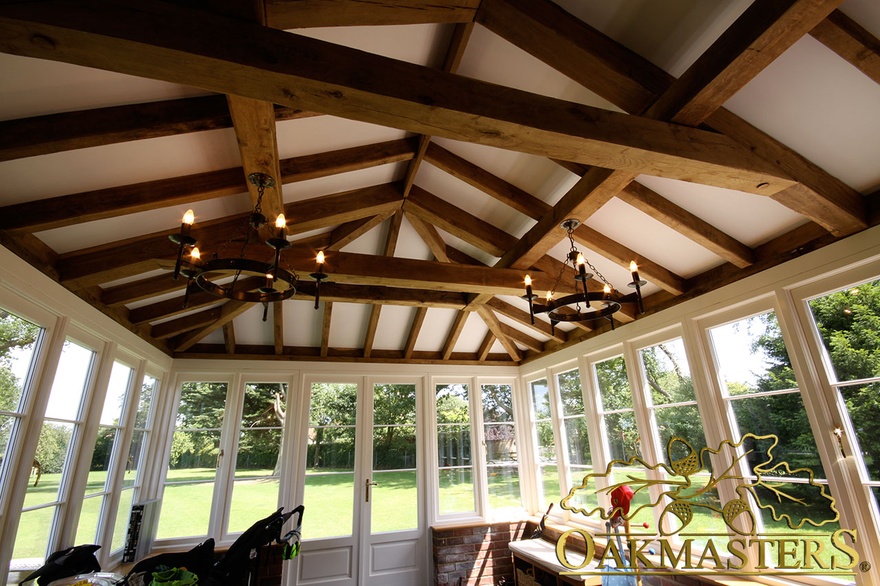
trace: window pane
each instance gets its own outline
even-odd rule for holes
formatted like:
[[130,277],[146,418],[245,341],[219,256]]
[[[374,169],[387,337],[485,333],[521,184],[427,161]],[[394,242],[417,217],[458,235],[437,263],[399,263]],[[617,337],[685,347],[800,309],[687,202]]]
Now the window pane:
[[565,429],[567,441],[569,464],[573,466],[591,468],[592,462],[588,433],[585,419],[581,417],[565,419]]
[[25,508],[57,501],[62,475],[66,464],[70,442],[74,428],[73,424],[46,422],[42,426],[34,461],[34,481],[28,486],[24,504]]
[[443,423],[469,423],[470,419],[468,385],[438,385],[436,391],[437,414],[438,422]]
[[681,438],[687,441],[697,453],[706,446],[705,437],[702,422],[696,405],[687,405],[655,409],[655,415],[660,437],[660,445],[666,463],[670,464],[667,452],[667,446],[673,437]]
[[440,467],[461,466],[470,466],[471,462],[471,431],[469,425],[445,424],[438,426],[438,459]]
[[469,512],[475,510],[474,486],[471,467],[464,468],[442,469],[439,472],[439,506],[440,514],[446,514],[460,512]]
[[88,349],[68,340],[64,345],[56,373],[45,416],[49,418],[70,421],[78,419],[82,399],[91,369],[95,353]]
[[90,465],[90,471],[86,489],[86,495],[104,491],[108,477],[108,472],[111,458],[113,454],[113,448],[118,432],[117,428],[100,426],[99,428],[95,447]]
[[213,488],[220,457],[220,433],[227,392],[227,383],[195,382],[183,383],[169,461],[157,534],[160,539],[176,537],[206,535],[212,503]]
[[126,396],[130,387],[133,369],[117,362],[113,366],[100,421],[101,425],[116,426],[120,425],[120,421]]
[[694,401],[695,397],[683,342],[680,338],[672,340],[641,350],[640,355],[643,364],[645,377],[651,392],[651,397],[654,405]]
[[593,366],[596,377],[603,411],[611,411],[621,409],[632,408],[632,399],[624,358],[621,356],[596,363]]
[[[802,400],[799,394],[791,393],[787,394],[744,398],[732,401],[734,412],[740,431],[740,436],[750,432],[759,435],[774,434],[778,439],[778,444],[772,450],[773,462],[787,461],[791,468],[808,468],[812,470],[816,478],[825,478],[824,470],[811,432]],[[749,461],[751,468],[768,460],[769,439],[754,445],[749,440],[744,446],[744,450],[750,450]]]
[[481,386],[481,389],[484,423],[495,423],[514,422],[513,412],[512,389],[511,385],[498,385],[486,384]]
[[583,398],[579,375],[579,371],[576,369],[558,375],[557,378],[562,404],[563,416],[583,415],[584,411]]
[[24,390],[24,385],[30,370],[42,329],[38,326],[0,309],[0,328],[4,341],[3,350],[0,354],[0,386],[3,390],[0,394],[0,411],[15,413],[20,413],[20,405]]
[[412,469],[380,472],[373,472],[372,481],[379,483],[371,491],[371,533],[378,533],[414,529],[418,528],[417,470]]
[[850,418],[858,439],[865,468],[869,478],[874,481],[880,480],[880,449],[877,444],[880,440],[880,383],[865,385],[859,385],[840,387],[840,391],[845,401]]
[[710,329],[709,333],[720,376],[729,395],[734,396],[772,390],[795,389],[797,385],[777,320],[774,312],[769,312]]
[[135,430],[133,433],[128,456],[125,466],[126,466],[123,482],[123,487],[127,488],[135,486],[139,470],[144,444],[145,436],[145,432],[140,430]]
[[11,568],[16,568],[20,563],[32,568],[37,561],[36,568],[41,565],[47,554],[47,547],[54,517],[57,507],[51,506],[23,512],[18,527],[27,527],[26,531],[18,531],[14,545]]
[[609,447],[609,459],[627,461],[631,458],[641,455],[639,434],[632,411],[607,414],[602,417],[605,425]]
[[227,531],[233,533],[245,531],[255,520],[266,516],[267,504],[277,503],[280,483],[282,427],[285,419],[283,407],[286,401],[287,385],[282,383],[246,383],[245,389],[241,428],[236,456],[235,477],[232,493]]
[[549,419],[551,416],[548,387],[546,379],[544,380],[530,382],[531,395],[535,418],[538,420],[545,419]]
[[142,385],[138,407],[135,422],[135,428],[145,429],[147,425],[148,416],[153,397],[158,387],[158,380],[149,376],[145,376],[144,381]]
[[519,507],[521,502],[515,428],[512,424],[493,424],[485,426],[485,433],[486,454],[490,508],[497,509]]
[[439,509],[441,514],[475,511],[475,501],[472,465],[470,416],[469,405],[469,387],[465,384],[453,384],[449,385],[436,385],[435,396],[437,407],[437,418],[439,477]]
[[126,489],[121,491],[119,498],[119,503],[116,515],[111,545],[111,552],[115,552],[121,550],[124,545],[130,514],[134,489]]
[[880,375],[880,338],[877,333],[880,329],[880,280],[836,292],[809,302],[815,323],[831,362],[837,381],[851,381],[874,377]]
[[79,544],[86,543],[96,543],[98,521],[103,501],[103,496],[95,496],[84,499],[80,512],[80,516],[77,529],[75,543]]

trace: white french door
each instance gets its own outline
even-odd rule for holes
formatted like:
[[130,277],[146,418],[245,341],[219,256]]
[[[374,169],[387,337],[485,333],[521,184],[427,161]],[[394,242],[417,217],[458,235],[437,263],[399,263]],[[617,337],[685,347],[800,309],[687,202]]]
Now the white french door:
[[304,416],[297,457],[302,458],[299,493],[305,508],[301,554],[291,568],[291,583],[299,585],[320,584],[324,586],[404,586],[425,582],[427,574],[427,552],[425,540],[422,471],[418,407],[419,383],[359,379],[342,382],[307,381],[302,404]]

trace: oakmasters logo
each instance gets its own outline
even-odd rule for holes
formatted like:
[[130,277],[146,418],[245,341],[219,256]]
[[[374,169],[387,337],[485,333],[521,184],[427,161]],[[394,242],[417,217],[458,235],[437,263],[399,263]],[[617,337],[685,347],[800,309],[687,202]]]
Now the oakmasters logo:
[[[697,452],[687,440],[673,436],[666,445],[667,463],[650,465],[638,457],[610,462],[604,473],[590,474],[561,501],[562,508],[588,516],[599,516],[605,521],[606,533],[593,534],[580,528],[565,531],[555,545],[558,559],[573,575],[603,575],[603,584],[635,584],[637,576],[680,574],[853,576],[856,571],[870,571],[870,563],[858,559],[856,530],[840,529],[836,503],[824,484],[815,481],[811,468],[792,468],[787,461],[774,461],[777,436],[746,434],[738,443],[726,439],[716,450],[705,446]],[[578,533],[586,543],[586,555],[576,554],[565,547],[568,537]],[[653,509],[661,508],[658,531],[651,531]],[[759,534],[755,516],[759,512],[764,527]],[[605,541],[604,550],[596,545],[596,536]],[[719,493],[731,496],[723,503]],[[712,464],[723,468],[715,474]]]

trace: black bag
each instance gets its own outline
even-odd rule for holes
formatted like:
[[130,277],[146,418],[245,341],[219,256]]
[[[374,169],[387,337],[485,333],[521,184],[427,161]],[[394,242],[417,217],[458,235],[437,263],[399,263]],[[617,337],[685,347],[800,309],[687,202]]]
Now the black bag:
[[84,544],[55,552],[50,555],[43,566],[33,572],[22,581],[20,585],[35,579],[40,586],[45,586],[55,580],[76,575],[100,571],[101,567],[94,553],[102,546],[91,544]]

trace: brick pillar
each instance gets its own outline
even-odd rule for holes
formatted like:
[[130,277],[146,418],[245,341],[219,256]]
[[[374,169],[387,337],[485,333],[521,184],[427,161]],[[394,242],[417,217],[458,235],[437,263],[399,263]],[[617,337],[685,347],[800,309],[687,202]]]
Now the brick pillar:
[[432,528],[433,552],[435,575],[435,585],[440,586],[496,586],[500,584],[513,584],[513,570],[511,554],[508,545],[510,541],[520,539],[525,529],[525,521]]

